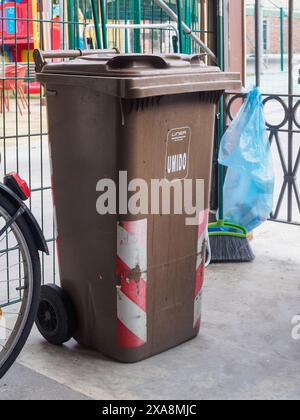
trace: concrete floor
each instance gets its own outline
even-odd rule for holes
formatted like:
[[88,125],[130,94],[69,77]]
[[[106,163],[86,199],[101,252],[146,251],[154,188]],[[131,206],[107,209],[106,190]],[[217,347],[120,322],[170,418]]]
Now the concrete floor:
[[266,223],[257,233],[252,245],[257,257],[253,264],[211,266],[207,271],[204,300],[202,332],[198,338],[172,350],[135,365],[123,365],[109,360],[91,351],[86,351],[72,342],[64,347],[58,348],[47,345],[34,330],[23,353],[6,378],[0,382],[0,399],[20,398],[25,399],[82,399],[87,397],[96,399],[300,399],[300,341],[292,338],[292,318],[300,312],[300,227]]
[[14,366],[0,383],[0,400],[88,400],[89,398],[84,395],[72,390],[69,387],[52,380],[46,376],[37,373],[33,370],[25,367],[18,363],[17,362]]

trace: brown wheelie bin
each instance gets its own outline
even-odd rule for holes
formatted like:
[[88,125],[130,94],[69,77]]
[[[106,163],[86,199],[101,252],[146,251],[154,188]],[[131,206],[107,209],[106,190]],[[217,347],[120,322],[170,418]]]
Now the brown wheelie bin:
[[[53,192],[57,223],[57,241],[62,289],[54,286],[45,286],[42,295],[37,325],[46,339],[57,344],[65,341],[72,336],[82,345],[124,362],[135,362],[161,352],[195,337],[200,329],[202,292],[214,128],[217,103],[224,90],[241,88],[239,74],[221,72],[218,67],[206,66],[199,56],[175,55],[126,55],[111,51],[76,51],[43,53],[37,50],[35,54],[37,78],[45,87],[53,177]],[[98,204],[107,190],[101,189],[101,180],[110,180],[119,192],[125,173],[129,181],[141,179],[149,186],[152,180],[165,180],[164,185],[169,185],[171,197],[175,196],[175,184],[183,184],[185,179],[205,181],[204,205],[196,225],[187,226],[186,214],[177,214],[172,208],[169,215],[161,211],[137,214],[119,209],[122,198],[117,200],[116,211],[111,207],[109,214],[101,214]],[[47,62],[51,58],[73,58],[70,60]]]

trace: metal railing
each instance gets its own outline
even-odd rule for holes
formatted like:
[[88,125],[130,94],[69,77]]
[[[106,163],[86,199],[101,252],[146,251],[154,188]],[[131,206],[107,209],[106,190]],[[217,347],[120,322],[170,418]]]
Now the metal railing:
[[[300,106],[300,91],[295,89],[295,73],[299,74],[299,69],[295,67],[295,50],[300,46],[295,44],[294,38],[295,14],[294,0],[287,0],[288,7],[283,14],[281,7],[277,7],[279,35],[278,40],[278,53],[279,59],[277,72],[271,68],[269,72],[264,65],[264,57],[267,52],[264,47],[263,30],[264,9],[262,0],[256,0],[253,27],[248,29],[255,34],[255,59],[254,80],[257,86],[261,87],[263,95],[266,122],[273,156],[275,172],[275,196],[274,209],[270,217],[271,221],[300,225],[300,188],[299,179],[300,157],[300,120],[299,116]],[[234,95],[228,102],[226,116],[232,119],[237,102],[241,100],[241,95]],[[287,61],[287,72],[279,54],[282,50],[282,40],[285,36],[288,42]],[[274,80],[275,84],[270,85],[270,80]],[[282,33],[283,27],[288,28]],[[271,4],[276,8],[276,2]],[[283,17],[287,22],[282,22]],[[270,22],[274,25],[274,19]],[[275,88],[271,92],[271,86]]]
[[[173,46],[174,52],[178,52],[178,47],[177,42],[179,33],[178,28],[175,24],[170,23],[148,24],[133,24],[124,23],[120,24],[106,24],[106,29],[108,30],[112,29],[113,30],[124,30],[124,38],[128,35],[127,31],[131,30],[149,30],[153,31],[155,30],[168,31],[169,37],[172,30],[175,35],[175,39],[173,39]],[[84,27],[83,38],[85,48],[89,48],[91,44],[90,42],[91,32],[95,36],[95,25],[96,24],[92,23]],[[125,46],[125,53],[129,53],[128,42]],[[98,24],[99,28],[102,29],[102,24]]]

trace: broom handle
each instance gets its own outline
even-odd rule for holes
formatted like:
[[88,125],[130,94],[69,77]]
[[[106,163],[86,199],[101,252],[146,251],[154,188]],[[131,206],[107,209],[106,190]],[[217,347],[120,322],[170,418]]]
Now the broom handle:
[[[221,70],[224,70],[224,58],[223,53],[224,55],[223,40],[223,0],[219,0],[218,14],[219,32],[218,41],[219,59],[219,63]],[[224,220],[224,195],[223,190],[225,175],[225,170],[224,166],[219,164],[218,171],[218,190],[219,212],[219,220]],[[221,98],[219,108],[219,127],[218,134],[218,153],[219,153],[221,141],[224,133],[224,101],[222,96]]]

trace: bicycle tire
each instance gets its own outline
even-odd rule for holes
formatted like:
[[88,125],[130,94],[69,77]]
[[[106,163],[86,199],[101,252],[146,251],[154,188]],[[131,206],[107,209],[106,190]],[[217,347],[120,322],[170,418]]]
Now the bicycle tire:
[[[25,241],[30,259],[32,274],[32,285],[30,307],[27,313],[27,319],[23,321],[23,327],[21,333],[10,354],[1,365],[1,351],[0,354],[0,380],[16,360],[23,348],[28,338],[35,320],[36,315],[39,303],[41,282],[41,268],[39,254],[30,229],[24,217],[20,216],[15,223],[23,236]],[[0,194],[0,209],[5,211],[9,216],[13,216],[17,210],[13,204],[2,194]]]

